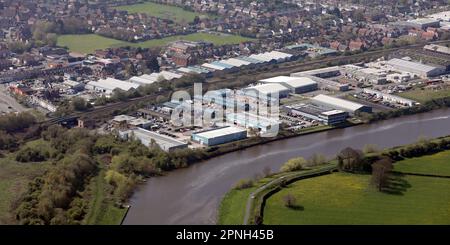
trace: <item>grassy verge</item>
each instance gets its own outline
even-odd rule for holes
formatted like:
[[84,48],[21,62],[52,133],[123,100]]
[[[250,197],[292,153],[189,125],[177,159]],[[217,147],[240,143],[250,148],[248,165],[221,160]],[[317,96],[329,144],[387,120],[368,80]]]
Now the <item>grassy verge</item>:
[[107,195],[106,184],[104,178],[104,171],[102,170],[99,175],[95,177],[90,186],[93,195],[93,199],[91,202],[89,212],[86,217],[85,223],[93,225],[119,225],[124,217],[128,209],[123,208],[115,207],[113,200]]
[[249,196],[256,188],[256,187],[246,189],[242,190],[238,190],[234,189],[227,193],[224,197],[219,208],[219,212],[218,223],[220,225],[237,225],[242,224],[244,218],[245,212],[246,201]]

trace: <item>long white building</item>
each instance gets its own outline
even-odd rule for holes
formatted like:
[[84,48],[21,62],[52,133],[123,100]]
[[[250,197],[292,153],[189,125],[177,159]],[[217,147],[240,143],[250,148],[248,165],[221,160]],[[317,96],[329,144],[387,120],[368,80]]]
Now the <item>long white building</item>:
[[370,113],[372,112],[372,108],[368,106],[347,100],[326,95],[321,94],[316,96],[312,98],[312,102],[320,105],[324,105],[330,107],[334,109],[341,110],[348,112],[352,114],[359,112],[363,112]]
[[137,84],[126,81],[122,81],[117,79],[111,78],[107,78],[105,79],[101,79],[97,81],[93,81],[89,82],[86,86],[86,89],[93,90],[97,92],[100,92],[108,95],[114,93],[112,92],[116,89],[120,89],[124,91],[128,91],[133,88],[135,89],[139,87],[139,85]]
[[387,64],[389,66],[393,69],[402,72],[409,72],[425,78],[438,76],[445,73],[445,67],[439,67],[428,65],[423,64],[402,59],[395,58],[388,61]]
[[270,78],[262,80],[258,82],[265,84],[280,84],[290,89],[292,93],[296,93],[297,94],[310,92],[318,89],[318,85],[317,82],[307,77],[296,77],[282,76],[279,76]]

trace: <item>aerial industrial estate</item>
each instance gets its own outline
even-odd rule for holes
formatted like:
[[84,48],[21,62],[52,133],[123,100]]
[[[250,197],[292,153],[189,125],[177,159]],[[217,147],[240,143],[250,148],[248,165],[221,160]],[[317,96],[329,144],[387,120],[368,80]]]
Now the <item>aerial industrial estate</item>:
[[[330,0],[310,1],[296,0],[274,1],[165,0],[151,1],[62,1],[0,0],[0,224],[223,224],[450,224],[449,200],[450,101],[450,7],[447,1],[336,1]],[[381,212],[389,206],[392,212]]]

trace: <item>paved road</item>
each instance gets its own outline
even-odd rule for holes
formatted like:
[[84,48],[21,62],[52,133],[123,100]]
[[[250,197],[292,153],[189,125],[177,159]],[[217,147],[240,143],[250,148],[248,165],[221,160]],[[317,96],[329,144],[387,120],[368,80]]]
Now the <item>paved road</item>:
[[2,85],[0,85],[0,114],[4,113],[13,112],[21,112],[27,110],[27,108],[26,108],[17,102],[14,98],[10,96],[7,92],[6,86]]

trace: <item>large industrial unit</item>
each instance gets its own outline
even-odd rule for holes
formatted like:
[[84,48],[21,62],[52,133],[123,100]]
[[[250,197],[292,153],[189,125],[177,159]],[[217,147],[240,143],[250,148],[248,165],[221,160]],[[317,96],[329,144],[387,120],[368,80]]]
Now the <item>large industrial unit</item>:
[[236,127],[229,126],[224,127],[197,132],[192,134],[192,140],[204,145],[209,146],[213,146],[227,143],[240,140],[247,138],[247,130]]
[[257,129],[261,132],[267,132],[277,127],[279,127],[280,123],[278,120],[249,113],[245,112],[240,112],[242,113],[230,113],[226,114],[226,119],[228,123],[237,125],[243,127]]
[[321,106],[310,104],[300,104],[296,105],[290,106],[285,106],[285,109],[293,115],[299,115],[308,118],[312,120],[316,120],[326,125],[335,126],[344,123],[349,116],[347,112],[340,110],[336,110]]
[[280,84],[290,89],[292,94],[293,93],[298,94],[305,93],[317,90],[318,89],[318,85],[315,81],[310,78],[306,77],[298,77],[280,76],[279,76],[271,78],[258,81],[261,83],[268,84]]
[[167,152],[173,151],[177,149],[184,149],[188,147],[188,144],[165,135],[160,134],[140,128],[135,128],[128,130],[119,132],[120,137],[125,140],[138,140],[144,145],[148,147],[154,147],[153,143],[158,145],[161,149]]
[[326,78],[338,76],[341,74],[341,68],[338,66],[332,66],[334,67],[330,67],[317,69],[305,71],[292,74],[290,75],[293,76],[297,77],[306,76],[312,76],[322,78]]
[[403,59],[393,58],[395,59],[388,60],[387,65],[391,67],[395,70],[397,70],[401,72],[409,72],[417,75],[424,78],[438,76],[444,74],[446,71],[445,67],[440,67],[422,64],[420,63],[410,61]]
[[278,96],[279,99],[284,98],[288,97],[288,96],[291,91],[290,89],[280,84],[274,83],[270,84],[263,84],[250,87],[246,88],[243,89],[243,91],[246,95],[258,97],[261,99],[270,98],[275,98]]
[[279,63],[284,62],[289,60],[293,55],[276,51],[271,51],[273,52],[269,52],[258,54],[254,54],[249,56],[250,58],[262,61],[262,62],[275,63]]
[[149,75],[143,75],[141,76],[137,76],[131,77],[129,81],[140,86],[143,85],[147,85],[152,84],[158,81],[157,80],[157,79],[152,78],[154,77],[149,77]]
[[334,109],[341,110],[345,111],[352,114],[363,112],[370,113],[372,112],[372,108],[368,106],[364,105],[354,102],[326,95],[321,94],[314,97],[312,100],[313,103],[316,104],[330,107]]
[[139,87],[139,85],[130,82],[118,80],[113,78],[107,78],[105,79],[101,79],[97,81],[93,81],[89,82],[86,86],[86,89],[91,90],[109,95],[112,94],[115,89],[120,89],[124,91],[128,91],[133,88],[135,89]]
[[364,82],[376,85],[380,85],[388,83],[387,82],[387,72],[381,69],[371,68],[365,68],[353,65],[345,65],[347,66],[343,66],[343,74],[350,78],[352,78],[360,82]]
[[335,77],[341,75],[341,68],[338,66],[333,66],[335,67],[330,67],[301,72],[291,74],[291,77],[305,77],[317,82],[321,88],[325,89],[329,89],[339,91],[345,91],[349,90],[349,84],[344,84],[334,81],[325,78]]

